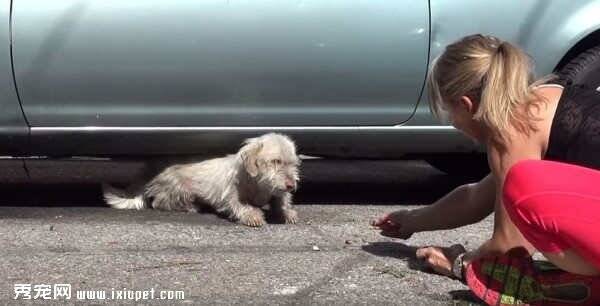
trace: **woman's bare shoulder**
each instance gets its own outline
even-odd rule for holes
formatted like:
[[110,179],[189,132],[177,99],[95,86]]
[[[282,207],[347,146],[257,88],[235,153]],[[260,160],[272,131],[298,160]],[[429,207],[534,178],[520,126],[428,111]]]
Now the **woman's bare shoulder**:
[[544,149],[537,139],[538,137],[535,132],[531,133],[524,133],[513,128],[507,130],[505,137],[506,141],[501,147],[491,143],[487,145],[488,159],[488,163],[497,182],[503,182],[506,174],[511,166],[522,160],[533,159],[541,159],[543,156],[543,149]]
[[564,87],[552,86],[553,87],[547,86],[543,87],[538,87],[535,92],[539,97],[535,107],[532,108],[532,115],[536,118],[534,121],[535,128],[531,140],[539,145],[541,153],[541,156],[544,156],[549,144],[549,140],[553,121],[560,99],[564,90]]

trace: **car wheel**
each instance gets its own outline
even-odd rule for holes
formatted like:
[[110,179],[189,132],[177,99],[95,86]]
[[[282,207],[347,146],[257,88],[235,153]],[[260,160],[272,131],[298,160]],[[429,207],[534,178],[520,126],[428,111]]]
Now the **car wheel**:
[[558,73],[561,79],[562,79],[568,83],[577,84],[581,84],[600,91],[600,46],[596,46],[583,52],[566,64]]
[[490,173],[486,155],[481,153],[454,153],[450,154],[438,154],[425,157],[425,160],[431,165],[437,169],[450,175],[471,179],[481,179]]

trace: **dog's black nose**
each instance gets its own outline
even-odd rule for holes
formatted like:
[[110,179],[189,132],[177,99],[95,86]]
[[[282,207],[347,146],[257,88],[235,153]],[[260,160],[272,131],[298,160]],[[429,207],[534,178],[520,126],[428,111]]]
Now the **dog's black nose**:
[[286,190],[289,191],[293,191],[296,187],[296,183],[293,181],[286,181],[285,184]]

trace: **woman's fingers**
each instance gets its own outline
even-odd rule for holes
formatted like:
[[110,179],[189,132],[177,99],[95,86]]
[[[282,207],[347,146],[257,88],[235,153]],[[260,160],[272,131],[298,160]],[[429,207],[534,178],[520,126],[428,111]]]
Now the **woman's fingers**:
[[417,258],[421,259],[425,264],[431,268],[436,272],[443,275],[450,276],[451,274],[451,264],[441,248],[435,247],[425,247],[417,250],[416,253]]
[[381,234],[388,237],[398,238],[403,239],[407,239],[412,236],[413,232],[406,230],[403,219],[405,217],[406,211],[400,210],[393,212],[384,214],[383,216],[371,222],[371,225],[377,227],[381,230]]
[[416,255],[418,259],[422,260],[427,266],[431,268],[435,271],[438,272],[436,268],[438,263],[435,255],[435,249],[432,247],[424,247],[426,248],[421,248],[416,251]]
[[371,224],[371,225],[375,226],[379,226],[378,227],[386,224],[390,221],[389,219],[390,213],[386,213],[381,217],[377,219],[372,221]]
[[404,213],[404,211],[394,211],[396,212],[387,213],[377,219],[372,221],[371,225],[379,227],[383,226],[387,226],[398,227],[400,226],[399,222],[401,222],[401,217]]
[[378,226],[381,230],[386,231],[395,231],[399,230],[400,227],[395,224],[391,222],[386,222],[382,223]]
[[433,247],[425,247],[417,249],[416,253],[416,257],[420,259],[426,259],[431,256],[432,253],[434,249]]

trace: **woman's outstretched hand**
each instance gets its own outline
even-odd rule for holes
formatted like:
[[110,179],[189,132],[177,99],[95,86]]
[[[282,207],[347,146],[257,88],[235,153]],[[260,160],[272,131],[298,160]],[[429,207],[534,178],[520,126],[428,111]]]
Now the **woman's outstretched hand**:
[[382,235],[395,238],[406,239],[410,238],[415,231],[412,227],[412,224],[414,220],[414,216],[412,215],[411,211],[405,210],[400,210],[391,213],[387,213],[381,217],[371,222],[371,225],[377,227],[381,230]]

